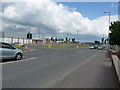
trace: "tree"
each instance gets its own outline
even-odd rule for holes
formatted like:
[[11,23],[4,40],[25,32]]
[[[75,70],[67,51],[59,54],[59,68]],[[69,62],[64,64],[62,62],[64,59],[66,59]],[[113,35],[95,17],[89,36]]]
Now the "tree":
[[116,45],[120,46],[120,21],[118,21],[111,23],[111,26],[109,28],[109,30],[112,32],[110,33],[109,34],[109,44],[112,45]]
[[95,41],[94,43],[96,44],[100,44],[100,41]]

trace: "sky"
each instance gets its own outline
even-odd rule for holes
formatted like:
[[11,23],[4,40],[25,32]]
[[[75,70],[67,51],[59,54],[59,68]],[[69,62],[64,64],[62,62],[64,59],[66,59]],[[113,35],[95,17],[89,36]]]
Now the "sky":
[[50,0],[40,0],[36,2],[31,0],[33,2],[6,2],[2,3],[2,10],[0,13],[0,17],[2,17],[2,30],[6,32],[6,33],[9,32],[9,38],[10,36],[19,37],[26,37],[26,33],[30,32],[33,34],[33,38],[36,38],[36,40],[39,36],[38,32],[39,33],[40,31],[40,36],[41,38],[46,37],[59,37],[57,38],[66,37],[68,33],[68,37],[72,38],[76,38],[78,40],[82,42],[88,42],[96,40],[101,40],[102,36],[107,37],[108,33],[108,13],[102,13],[105,11],[110,11],[111,13],[111,22],[113,21],[117,21],[118,17],[117,13],[118,9],[117,3],[113,2],[67,2],[54,2]]
[[66,6],[71,7],[69,8],[73,8],[78,12],[79,12],[85,17],[87,17],[92,20],[98,18],[102,16],[106,16],[107,15],[102,12],[106,11],[110,11],[111,13],[111,15],[117,15],[118,13],[118,6],[117,8],[118,3],[116,2],[59,2]]

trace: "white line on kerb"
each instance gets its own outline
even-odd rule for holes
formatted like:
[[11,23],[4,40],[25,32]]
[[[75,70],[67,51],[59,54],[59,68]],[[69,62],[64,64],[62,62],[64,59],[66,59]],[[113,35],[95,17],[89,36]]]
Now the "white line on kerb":
[[38,59],[35,57],[31,58],[30,58],[17,61],[13,61],[1,63],[0,64],[7,64],[20,62],[31,60]]

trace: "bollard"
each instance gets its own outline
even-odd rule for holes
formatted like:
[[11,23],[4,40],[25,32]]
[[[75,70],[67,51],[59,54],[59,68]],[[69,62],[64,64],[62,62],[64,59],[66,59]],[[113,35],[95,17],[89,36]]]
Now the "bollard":
[[26,45],[25,49],[28,49]]
[[18,44],[17,47],[20,48],[20,44]]
[[78,46],[77,47],[78,49]]
[[49,48],[52,46],[48,45]]

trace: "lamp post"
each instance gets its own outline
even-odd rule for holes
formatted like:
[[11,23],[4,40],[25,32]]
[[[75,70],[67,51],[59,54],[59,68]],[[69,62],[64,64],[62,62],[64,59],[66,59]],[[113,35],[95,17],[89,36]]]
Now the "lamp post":
[[77,39],[78,37],[78,28],[77,30]]
[[[109,26],[110,28],[110,15],[111,15],[110,11],[106,11],[103,13],[108,13],[109,14],[109,18],[108,23],[109,21]],[[109,28],[108,29],[108,45],[109,43]]]
[[40,39],[40,22],[38,22],[38,27],[39,25],[38,29],[39,27],[39,41]]

